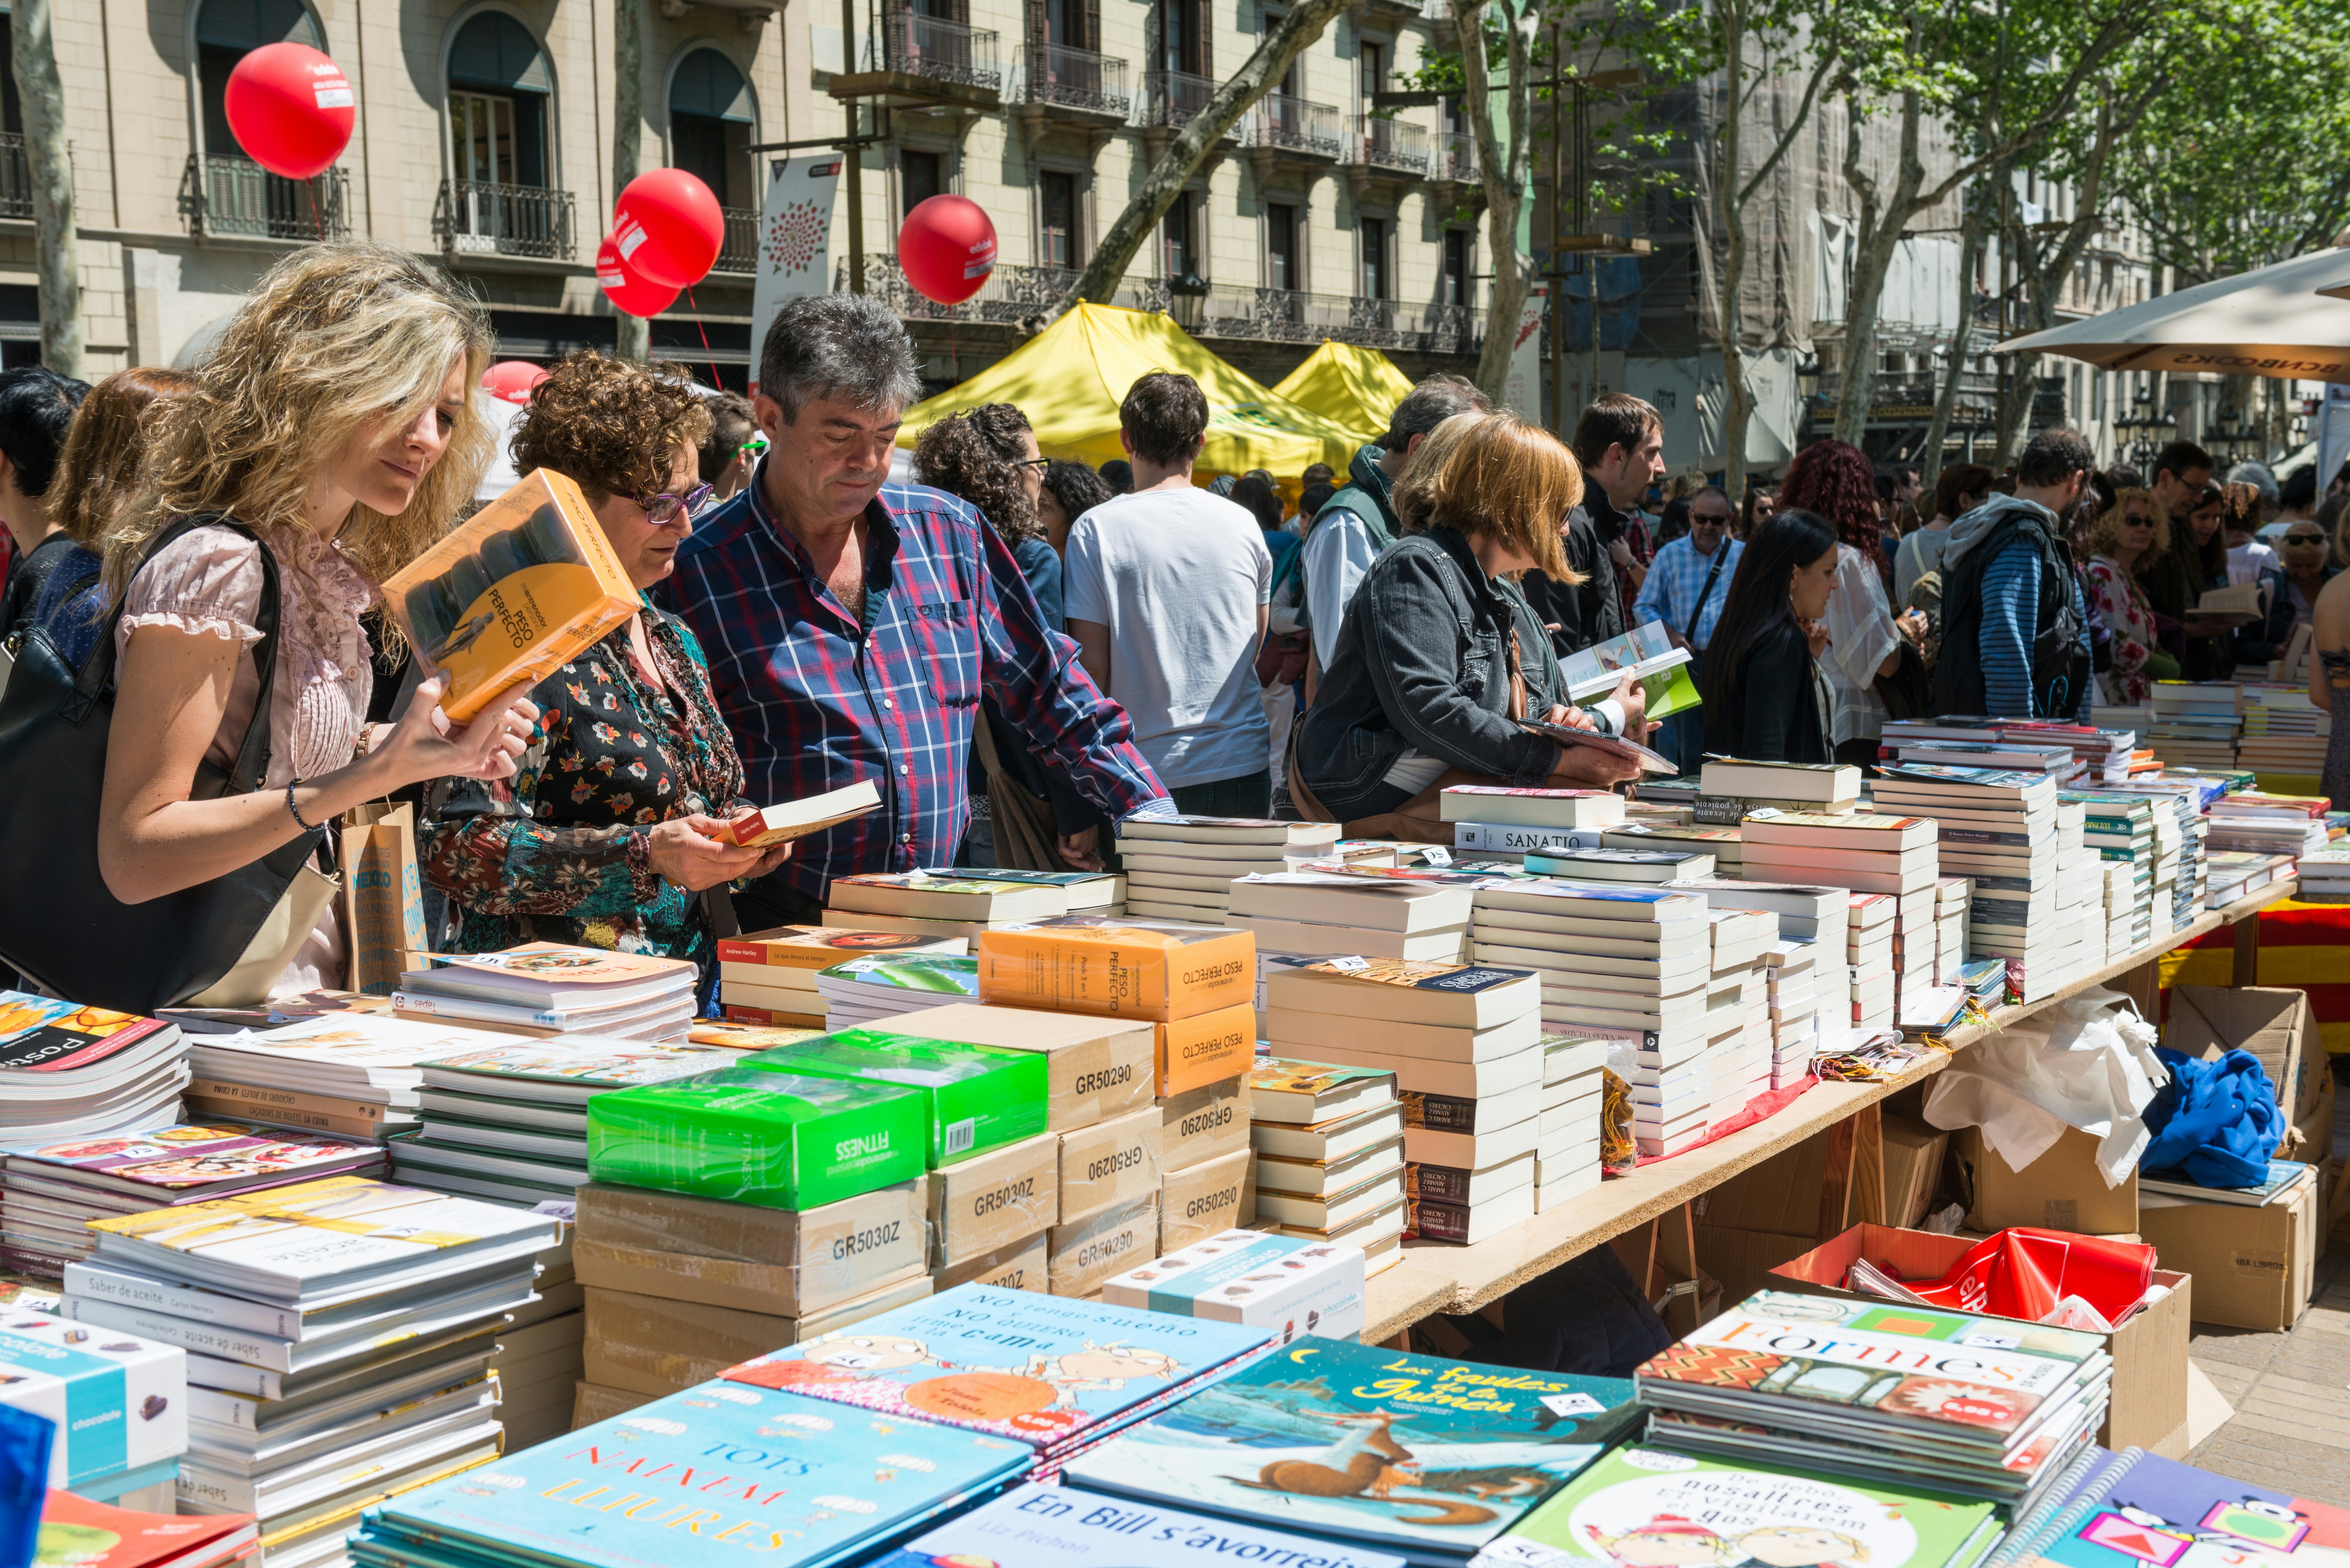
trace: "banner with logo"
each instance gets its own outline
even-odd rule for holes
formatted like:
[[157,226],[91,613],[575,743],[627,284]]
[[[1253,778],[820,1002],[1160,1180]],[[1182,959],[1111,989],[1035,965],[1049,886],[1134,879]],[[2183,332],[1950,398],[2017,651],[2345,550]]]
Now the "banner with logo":
[[[1539,280],[1530,285],[1516,327],[1503,401],[1531,422],[1542,422],[1542,337],[1548,285]],[[1489,322],[1489,332],[1498,324]]]
[[824,151],[810,155],[775,160],[763,210],[755,265],[750,370],[754,385],[766,329],[784,298],[832,292],[829,243],[835,201],[844,159],[839,151]]

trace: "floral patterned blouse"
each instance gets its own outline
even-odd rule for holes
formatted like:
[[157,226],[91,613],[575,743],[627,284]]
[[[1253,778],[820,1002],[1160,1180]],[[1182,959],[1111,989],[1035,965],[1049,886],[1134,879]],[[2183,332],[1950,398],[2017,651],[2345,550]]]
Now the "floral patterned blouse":
[[646,828],[694,812],[725,817],[745,809],[740,757],[715,704],[702,649],[682,621],[649,606],[642,612],[660,688],[648,686],[633,664],[625,625],[541,682],[531,694],[541,714],[512,780],[442,780],[432,785],[419,846],[422,872],[450,900],[448,925],[436,947],[476,953],[538,940],[691,960],[711,973],[714,943],[702,899],[658,876],[648,859]]
[[2112,660],[2104,679],[2116,702],[2135,706],[2147,701],[2151,683],[2145,670],[2150,655],[2158,649],[2154,609],[2133,575],[2105,556],[2093,556],[2082,571],[2092,613],[2107,628],[2112,639]]

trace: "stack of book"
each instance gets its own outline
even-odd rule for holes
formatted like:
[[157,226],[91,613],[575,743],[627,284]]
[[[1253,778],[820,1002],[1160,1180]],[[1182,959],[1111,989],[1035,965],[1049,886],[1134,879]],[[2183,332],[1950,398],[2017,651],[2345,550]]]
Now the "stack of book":
[[1626,822],[1624,797],[1607,791],[1465,785],[1446,788],[1439,799],[1441,819],[1452,826],[1452,847],[1482,858],[1517,855],[1548,846],[1572,848],[1598,847],[1606,833]]
[[1934,912],[1935,934],[1934,984],[1943,986],[1956,983],[1957,971],[1966,961],[1965,929],[1972,892],[1972,879],[1963,876],[1945,874],[1937,879]]
[[1892,1027],[1897,1012],[1897,984],[1893,963],[1893,944],[1898,901],[1889,894],[1846,893],[1846,960],[1848,975],[1849,1023],[1852,1028],[1864,1033]]
[[[25,1473],[47,1448],[47,1485],[126,1508],[172,1509],[182,1457],[189,1446],[187,1352],[173,1342],[152,1334],[136,1337],[111,1323],[99,1334],[68,1315],[33,1311],[19,1303],[0,1330],[0,1410],[26,1413],[55,1428],[38,1446],[26,1442],[22,1422],[10,1423],[9,1503],[0,1511],[16,1561],[25,1560],[16,1530],[25,1521],[17,1499],[38,1490],[43,1477]],[[35,1560],[47,1568],[56,1560],[46,1550]]]
[[[922,937],[936,942],[962,939],[967,942],[983,929],[1019,921],[1058,917],[1070,912],[1071,888],[1056,881],[1033,879],[1026,874],[997,876],[948,869],[871,874],[832,878],[821,925],[831,929],[885,932]],[[921,951],[950,951],[949,948],[926,946]]]
[[1127,912],[1137,916],[1220,924],[1229,907],[1231,881],[1243,876],[1293,869],[1295,862],[1313,860],[1336,851],[1341,832],[1339,825],[1180,815],[1154,820],[1130,820],[1120,826],[1117,846],[1127,877]]
[[394,1174],[402,1184],[529,1208],[547,1201],[568,1202],[588,1179],[586,1105],[598,1093],[718,1069],[741,1059],[733,1051],[583,1036],[555,1036],[541,1040],[501,1043],[427,1061],[421,1065],[421,1132],[391,1145]]
[[1881,737],[1880,756],[1896,762],[1999,769],[2025,773],[2046,774],[2063,784],[2078,771],[2076,759],[2071,744],[2009,739],[1995,730],[1970,739],[1918,739]]
[[514,1043],[514,1035],[501,1029],[415,1021],[376,1013],[326,1013],[268,1029],[193,1038],[190,1055],[195,1076],[191,1086],[206,1091],[192,1103],[207,1114],[232,1114],[252,1119],[380,1140],[417,1127],[421,1063],[460,1052]]
[[2303,902],[2350,902],[2350,846],[2327,847],[2304,856],[2297,864],[2297,872],[2301,884],[2298,897]]
[[2243,684],[2241,688],[2243,729],[2237,757],[2240,765],[2257,771],[2315,776],[2323,772],[2330,739],[2331,717],[2310,703],[2306,680],[2297,684]]
[[1891,956],[1897,1012],[1902,999],[1932,985],[1938,940],[1936,886],[1941,875],[1936,821],[1927,816],[1895,815],[1880,799],[1880,810],[1840,815],[1773,813],[1749,818],[1742,826],[1745,874],[1765,881],[1809,882],[1887,896],[1894,903],[1894,943]]
[[1739,877],[1742,864],[1742,833],[1738,826],[1693,826],[1657,825],[1635,821],[1604,834],[1601,842],[1605,847],[1627,849],[1675,849],[1707,853],[1713,857],[1715,876],[1730,877]]
[[1701,1142],[1713,1101],[1710,1049],[1733,1047],[1744,1031],[1742,1016],[1722,1022],[1710,1017],[1712,942],[1706,903],[1699,894],[1676,888],[1565,883],[1539,880],[1483,887],[1474,894],[1472,927],[1478,960],[1534,969],[1542,978],[1542,1017],[1536,1031],[1625,1042],[1636,1054],[1634,1090],[1636,1130],[1660,1155]]
[[1544,1212],[1599,1186],[1602,1176],[1600,1158],[1601,1099],[1608,1042],[1605,1039],[1546,1033],[1542,1041],[1544,1061],[1544,1097],[1535,1171],[1534,1211]]
[[1470,887],[1420,879],[1352,875],[1333,866],[1295,871],[1252,873],[1231,883],[1229,925],[1253,933],[1261,972],[1269,955],[1315,957],[1348,955],[1439,962],[1460,962],[1467,948],[1472,894]]
[[1813,764],[1724,758],[1708,760],[1703,765],[1700,789],[1691,805],[1697,826],[1737,826],[1750,811],[1760,808],[1803,813],[1841,814],[1857,809],[1862,782],[1859,768],[1846,764]]
[[2002,740],[2069,745],[2080,765],[2070,776],[2076,780],[2126,779],[2133,763],[2138,741],[2137,726],[2081,725],[2051,720],[2010,722],[2001,727]]
[[815,978],[829,1029],[884,1023],[900,1014],[977,998],[977,959],[968,955],[917,954],[858,956],[817,971]]
[[2163,774],[2137,778],[2108,789],[2149,801],[2157,846],[2154,877],[2153,913],[2158,936],[2191,925],[2200,909],[2209,821],[2204,812],[2225,792],[2223,788]]
[[[2158,876],[2176,876],[2178,828],[2174,814],[2167,807],[2158,814],[2155,802],[2142,795],[2107,792],[2060,795],[2060,804],[2075,801],[2084,807],[2084,845],[2096,851],[2107,873],[2106,909],[2115,920],[2107,945],[2126,950],[2145,947],[2152,939]],[[2167,847],[2162,830],[2168,830]]]
[[2235,792],[2221,796],[2210,805],[2207,844],[2210,850],[2247,852],[2295,857],[2324,847],[2330,840],[2325,817],[2330,804],[2327,797],[2283,795],[2252,792]]
[[2227,770],[2237,766],[2236,745],[2241,728],[2238,690],[2232,683],[2156,680],[2151,691],[2154,722],[2147,742],[2164,765]]
[[393,996],[394,1013],[402,1018],[535,1036],[574,1033],[655,1041],[681,1041],[695,1013],[696,967],[688,961],[536,941],[497,952],[437,956],[430,967],[403,972]]
[[1524,870],[1536,877],[1573,882],[1656,884],[1715,875],[1716,862],[1712,853],[1668,843],[1630,848],[1601,847],[1580,849],[1549,847],[1529,852],[1524,858]]
[[[1690,890],[1702,893],[1711,909],[1756,910],[1770,914],[1776,921],[1775,940],[1813,943],[1812,983],[1822,1035],[1832,1035],[1813,1047],[1813,1051],[1842,1048],[1845,1031],[1850,1026],[1851,968],[1836,956],[1846,951],[1854,896],[1845,889],[1804,884],[1749,882],[1742,879],[1716,878],[1690,884]],[[1773,1055],[1779,1055],[1781,1044],[1774,1030]]]
[[532,1302],[536,1256],[558,1241],[556,1218],[344,1176],[97,1224],[97,1255],[67,1272],[66,1314],[186,1347],[191,1451],[180,1469],[179,1502],[183,1512],[257,1514],[265,1568],[341,1562],[344,1534],[359,1511],[390,1495],[495,1456],[502,1438],[487,1367],[509,1310]]
[[958,955],[969,952],[968,940],[961,936],[931,937],[907,933],[801,926],[788,926],[717,942],[720,974],[719,1003],[729,1021],[781,1026],[821,1028],[826,1021],[826,1001],[816,986],[816,972],[858,956]]
[[1811,1060],[1819,1049],[1818,1018],[1820,1002],[1815,956],[1819,947],[1815,940],[1780,936],[1765,950],[1764,958],[1772,1033],[1770,1088],[1780,1089],[1798,1082],[1808,1074]]
[[[1860,1480],[1900,1484],[1920,1473],[1949,1492],[2025,1510],[2091,1445],[2104,1420],[2114,1368],[2100,1335],[2043,1327],[2022,1335],[2011,1321],[1941,1311],[1913,1303],[1890,1311],[1881,1300],[1832,1298],[1765,1291],[1645,1363],[1636,1376],[1640,1404],[1651,1412],[1649,1440],[1700,1454],[1804,1466]],[[1726,1379],[1720,1369],[1734,1360],[1748,1375]]]
[[1942,826],[1944,864],[1973,880],[1967,932],[1968,953],[2007,959],[2012,979],[2028,1002],[2053,992],[2076,971],[2082,937],[2080,912],[2064,906],[2059,893],[2064,839],[2055,783],[2047,774],[1924,764],[1898,764],[1886,769],[1874,792],[1880,805],[1933,816]]
[[[2102,857],[2098,849],[2085,843],[2086,805],[2058,798],[2058,905],[2061,917],[2072,918],[2080,935],[2077,971],[2085,973],[2103,966],[2110,937],[2104,920],[2106,898]],[[2116,945],[2113,951],[2117,957],[2122,949]]]
[[1257,1220],[1288,1237],[1336,1242],[1362,1250],[1367,1274],[1376,1274],[1400,1261],[1407,1207],[1403,1110],[1393,1070],[1295,1061],[1278,1055],[1259,1058],[1251,1075],[1249,1139],[1254,1157]]
[[191,1081],[187,1045],[178,1024],[11,991],[0,991],[0,1147],[34,1139],[45,1143],[119,1132],[132,1133],[167,1126],[179,1119],[179,1098]]
[[133,1137],[69,1142],[13,1152],[0,1160],[0,1220],[15,1259],[10,1265],[51,1280],[60,1278],[67,1264],[90,1257],[95,1241],[86,1226],[93,1220],[193,1204],[234,1194],[338,1174],[380,1176],[386,1154],[381,1144],[244,1123],[170,1126]]
[[570,1429],[582,1375],[585,1324],[583,1288],[576,1278],[573,1258],[573,1224],[563,1224],[563,1240],[537,1254],[536,1300],[511,1308],[488,1366],[499,1384],[498,1415],[504,1430],[503,1450],[509,1453],[556,1438]]
[[1992,959],[1972,960],[1960,967],[1955,984],[1986,1012],[2004,1004],[2008,994],[2006,970],[2003,960]]
[[2208,857],[2207,895],[2208,907],[2218,908],[2254,894],[2273,882],[2293,877],[2294,861],[2288,856],[2222,850],[2211,852]]
[[[1471,1242],[1532,1216],[1544,1075],[1541,981],[1528,970],[1343,958],[1269,971],[1266,981],[1270,1041],[1276,1056],[1394,1071],[1402,1102],[1408,1182],[1422,1195],[1411,1201],[1406,1229],[1424,1239]],[[1344,1221],[1334,1212],[1323,1223],[1334,1231]]]
[[1776,939],[1776,919],[1768,912],[1708,909],[1711,941],[1707,998],[1707,1031],[1710,1036],[1709,1064],[1713,1083],[1713,1107],[1708,1122],[1710,1129],[1736,1116],[1753,1097],[1770,1089],[1771,1036],[1765,951]]

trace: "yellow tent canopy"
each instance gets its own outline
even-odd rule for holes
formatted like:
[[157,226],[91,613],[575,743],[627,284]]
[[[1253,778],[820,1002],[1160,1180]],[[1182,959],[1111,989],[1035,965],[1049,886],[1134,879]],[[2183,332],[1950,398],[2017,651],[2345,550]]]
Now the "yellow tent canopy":
[[1134,380],[1162,369],[1188,374],[1200,383],[1210,405],[1209,431],[1195,472],[1201,481],[1263,467],[1275,475],[1284,493],[1294,493],[1304,468],[1321,461],[1342,472],[1361,441],[1352,431],[1284,399],[1213,354],[1163,315],[1080,302],[1048,328],[979,375],[907,410],[898,444],[911,448],[923,430],[941,419],[993,402],[1014,403],[1028,416],[1044,454],[1096,465],[1125,456],[1119,440],[1119,406]]
[[1273,389],[1276,394],[1354,431],[1362,444],[1377,442],[1388,428],[1392,410],[1412,389],[1413,382],[1387,355],[1375,349],[1326,341]]

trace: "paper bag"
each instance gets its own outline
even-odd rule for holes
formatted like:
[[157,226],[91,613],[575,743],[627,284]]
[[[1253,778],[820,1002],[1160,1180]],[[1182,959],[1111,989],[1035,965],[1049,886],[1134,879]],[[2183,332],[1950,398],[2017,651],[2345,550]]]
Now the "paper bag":
[[364,994],[387,996],[395,989],[403,970],[417,966],[413,955],[428,949],[416,849],[413,805],[374,802],[345,815],[340,845],[343,873],[343,924],[349,953],[348,988]]

